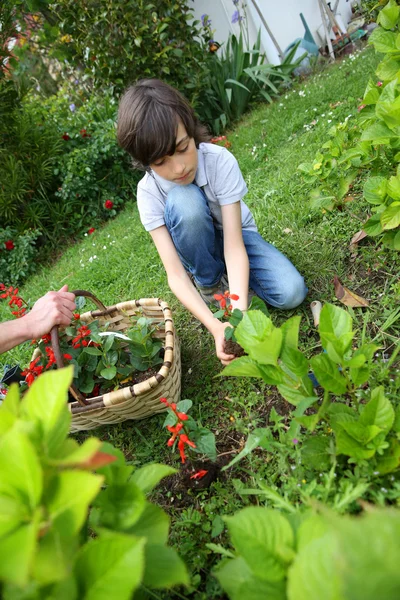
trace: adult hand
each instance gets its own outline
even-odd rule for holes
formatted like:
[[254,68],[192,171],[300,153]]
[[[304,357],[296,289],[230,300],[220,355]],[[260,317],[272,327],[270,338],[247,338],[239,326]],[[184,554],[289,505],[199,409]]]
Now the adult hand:
[[74,293],[68,292],[68,286],[64,285],[58,292],[53,291],[49,292],[39,299],[34,305],[32,309],[25,317],[29,339],[36,339],[50,332],[54,325],[68,326],[73,318],[73,311],[76,309]]
[[230,327],[229,323],[222,323],[216,320],[216,323],[212,333],[214,337],[216,352],[217,356],[221,362],[224,366],[228,365],[235,357],[234,355],[226,354],[225,351],[225,341],[224,332],[227,327]]

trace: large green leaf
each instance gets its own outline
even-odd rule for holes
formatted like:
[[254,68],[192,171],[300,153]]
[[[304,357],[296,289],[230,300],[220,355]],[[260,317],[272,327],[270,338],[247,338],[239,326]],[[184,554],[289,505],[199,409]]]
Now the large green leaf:
[[384,60],[379,63],[376,70],[376,74],[380,80],[385,81],[394,79],[398,77],[398,73],[400,70],[400,61],[390,55],[387,55]]
[[281,330],[274,327],[271,320],[260,311],[250,311],[245,313],[243,319],[236,329],[235,336],[238,342],[244,349],[248,353],[250,357],[263,365],[276,365],[278,357],[280,353],[283,335]]
[[233,545],[252,571],[256,577],[271,582],[281,581],[285,578],[288,566],[293,557],[294,538],[292,529],[286,518],[273,510],[257,507],[246,507],[233,516],[224,518],[227,524]]
[[247,564],[242,558],[234,558],[236,559],[224,561],[221,565],[214,573],[220,584],[231,600],[286,600],[285,582],[270,582],[256,577]]
[[248,356],[243,356],[238,358],[237,358],[227,365],[223,370],[220,375],[223,376],[235,376],[254,377],[261,378],[263,377],[262,372],[258,363]]
[[52,528],[39,538],[38,544],[34,559],[33,570],[33,576],[35,580],[44,585],[57,581],[60,581],[68,576],[71,571],[75,558],[75,554],[78,548],[78,537],[60,535],[57,528]]
[[375,104],[379,98],[380,94],[378,89],[375,83],[370,79],[368,82],[367,87],[364,93],[363,100],[363,104]]
[[148,502],[147,501],[145,507],[138,520],[126,532],[132,534],[138,537],[142,537],[146,538],[147,542],[153,544],[163,544],[167,543],[169,527],[169,519],[166,513],[159,507]]
[[392,202],[380,215],[380,219],[382,226],[383,230],[393,229],[397,228],[400,224],[400,202]]
[[347,433],[354,439],[364,445],[368,444],[372,440],[383,430],[375,425],[365,425],[359,422],[344,421],[340,423],[343,430]]
[[327,303],[323,307],[320,317],[319,330],[322,345],[324,349],[329,341],[340,356],[342,356],[347,351],[351,344],[353,337],[352,324],[352,320],[347,311],[339,307]]
[[340,555],[338,543],[331,531],[321,535],[324,527],[320,526],[315,533],[314,540],[311,536],[309,543],[305,544],[301,551],[297,555],[288,573],[287,596],[288,600],[345,600],[342,591],[342,584],[337,565],[337,559]]
[[0,440],[0,495],[5,495],[16,499],[24,504],[32,510],[39,504],[42,493],[43,485],[43,472],[35,448],[27,436],[21,432],[14,425]]
[[177,472],[174,468],[165,465],[153,463],[136,470],[131,479],[144,493],[148,493],[164,478]]
[[71,415],[67,405],[68,390],[73,378],[73,365],[63,369],[50,371],[40,376],[29,389],[21,405],[21,417],[34,424],[31,436],[37,446],[49,457],[54,457],[67,437],[70,424]]
[[340,372],[336,364],[325,354],[319,354],[311,358],[311,365],[317,379],[321,386],[325,389],[339,395],[346,393],[347,389],[347,384],[346,380]]
[[330,444],[330,439],[325,436],[319,435],[317,436],[308,437],[302,445],[301,449],[302,459],[304,464],[320,471],[325,471],[329,469],[331,461],[329,452],[328,452]]
[[400,8],[394,0],[390,0],[380,11],[378,15],[377,22],[385,29],[390,30],[394,28],[398,20]]
[[19,387],[16,383],[11,385],[6,397],[0,406],[0,437],[5,433],[12,427],[16,420],[19,414],[20,406]]
[[364,183],[364,196],[368,203],[379,205],[383,203],[385,199],[387,192],[388,183],[385,177],[371,177]]
[[116,533],[108,535],[103,539],[98,539],[88,542],[77,556],[75,572],[81,592],[79,597],[83,600],[109,600],[113,598],[120,600],[130,600],[134,592],[141,584],[144,568],[144,550],[145,540]]
[[397,51],[396,40],[396,36],[393,32],[387,31],[379,27],[372,32],[370,37],[369,42],[373,44],[377,52],[384,53],[393,53]]
[[376,457],[377,463],[377,469],[379,473],[383,475],[391,472],[397,470],[400,465],[400,444],[396,439],[391,439],[389,448],[386,449],[383,454]]
[[60,534],[60,535],[68,537],[78,532],[86,519],[89,506],[98,493],[104,480],[102,476],[93,474],[89,472],[76,470],[65,470],[54,476],[49,485],[48,494],[48,507],[49,515]]
[[338,455],[343,454],[347,456],[351,457],[357,460],[363,460],[371,458],[375,453],[375,449],[369,450],[364,445],[357,441],[343,430],[344,429],[339,429],[336,434],[336,452]]
[[385,123],[381,122],[377,122],[367,127],[363,132],[361,137],[361,141],[369,141],[375,144],[389,144],[390,140],[395,137],[398,137]]
[[109,485],[97,500],[96,504],[99,508],[99,525],[116,530],[123,531],[128,529],[134,525],[141,515],[146,505],[145,495],[136,483],[130,481],[121,485]]
[[41,510],[37,509],[33,514],[31,522],[23,524],[0,539],[0,581],[5,581],[12,582],[21,586],[25,585],[28,581],[33,560],[40,526],[40,521],[42,516]]
[[145,549],[145,567],[143,577],[143,584],[154,589],[169,588],[175,585],[189,585],[189,578],[187,570],[183,562],[174,549],[161,545],[146,544]]
[[381,234],[383,230],[380,219],[380,214],[376,214],[371,216],[369,220],[363,225],[363,229],[368,235],[373,237]]
[[359,421],[365,425],[374,425],[386,432],[390,430],[394,422],[395,416],[395,412],[391,402],[384,396],[384,388],[381,386],[371,391],[371,398],[362,411]]

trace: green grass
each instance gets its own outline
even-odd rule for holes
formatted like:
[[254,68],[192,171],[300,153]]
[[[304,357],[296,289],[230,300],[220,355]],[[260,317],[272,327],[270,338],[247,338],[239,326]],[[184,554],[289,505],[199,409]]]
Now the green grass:
[[[336,273],[347,286],[368,298],[372,302],[368,311],[351,310],[359,335],[365,322],[366,335],[387,350],[399,342],[400,322],[396,310],[400,297],[398,278],[400,263],[398,256],[375,245],[374,240],[368,240],[360,246],[358,255],[354,261],[348,247],[352,235],[359,230],[366,213],[365,203],[358,199],[341,212],[322,215],[309,209],[309,188],[296,170],[300,163],[311,159],[326,140],[329,127],[350,115],[354,118],[368,79],[379,60],[370,49],[300,83],[271,105],[258,106],[240,122],[228,136],[249,188],[246,200],[252,210],[261,233],[287,255],[304,275],[310,292],[302,307],[288,313],[272,311],[272,319],[279,321],[293,314],[303,315],[301,346],[311,352],[316,346],[309,305],[312,300],[334,301],[332,278]],[[127,299],[158,296],[169,302],[173,310],[182,348],[182,397],[194,400],[192,414],[215,432],[220,452],[238,449],[250,427],[266,425],[265,409],[276,397],[268,387],[256,380],[214,378],[222,369],[214,354],[213,340],[180,305],[169,290],[163,268],[149,236],[141,226],[136,205],[132,203],[123,213],[90,236],[64,250],[54,264],[42,267],[20,291],[23,298],[34,300],[50,289],[57,289],[67,282],[71,289],[86,289],[92,291],[106,304]],[[230,479],[226,477],[204,492],[189,494],[186,506],[182,507],[182,492],[170,492],[158,499],[173,517],[171,540],[179,549],[193,574],[193,587],[189,597],[198,599],[221,598],[216,581],[209,576],[210,566],[217,561],[205,546],[208,541],[221,542],[221,537],[210,538],[215,516],[232,512],[243,504]],[[163,416],[144,421],[123,423],[91,432],[121,448],[133,463],[140,465],[150,461],[179,463],[166,446],[167,436],[162,428]],[[13,350],[1,358],[3,364],[27,363],[31,351],[28,344]],[[5,319],[9,312],[4,304],[0,308],[0,318]],[[252,477],[251,470],[239,470],[241,478]],[[395,393],[392,382],[387,381],[389,395]],[[162,598],[177,598],[171,593]]]

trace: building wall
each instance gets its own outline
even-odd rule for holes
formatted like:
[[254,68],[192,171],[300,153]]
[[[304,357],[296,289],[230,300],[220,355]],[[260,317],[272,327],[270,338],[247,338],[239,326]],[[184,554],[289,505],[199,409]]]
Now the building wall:
[[[257,4],[282,51],[298,38],[304,37],[304,27],[299,15],[301,11],[305,19],[317,45],[321,46],[322,40],[317,31],[319,27],[323,36],[322,23],[318,0],[256,0]],[[220,42],[225,42],[228,38],[230,32],[238,34],[240,30],[238,24],[232,24],[231,19],[236,8],[231,0],[189,0],[193,7],[196,18],[200,19],[201,15],[208,14],[212,22],[212,27],[215,31],[214,38]],[[269,62],[276,64],[280,62],[278,53],[270,37],[264,27],[251,0],[247,0],[247,8],[250,38],[250,44],[254,43],[259,28],[261,28],[261,41]],[[338,11],[345,25],[351,20],[351,5],[355,1],[339,0],[339,6]],[[331,5],[334,6],[335,0],[332,0]],[[239,0],[239,8],[243,1]]]

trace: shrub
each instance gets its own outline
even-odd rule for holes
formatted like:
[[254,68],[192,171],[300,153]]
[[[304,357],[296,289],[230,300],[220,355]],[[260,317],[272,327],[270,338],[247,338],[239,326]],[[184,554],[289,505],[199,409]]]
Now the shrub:
[[26,230],[24,233],[20,234],[15,230],[11,228],[0,229],[0,280],[9,282],[13,285],[18,284],[29,276],[34,269],[34,259],[37,253],[36,241],[40,234],[39,230]]
[[163,0],[157,3],[128,0],[122,4],[116,0],[95,2],[87,2],[83,0],[58,0],[51,4],[51,10],[59,22],[60,31],[76,49],[76,61],[82,61],[97,87],[113,85],[118,92],[137,79],[148,77],[161,77],[179,89],[193,102],[202,84],[204,70],[205,52],[199,38],[198,22],[192,20],[192,14],[185,0]]

